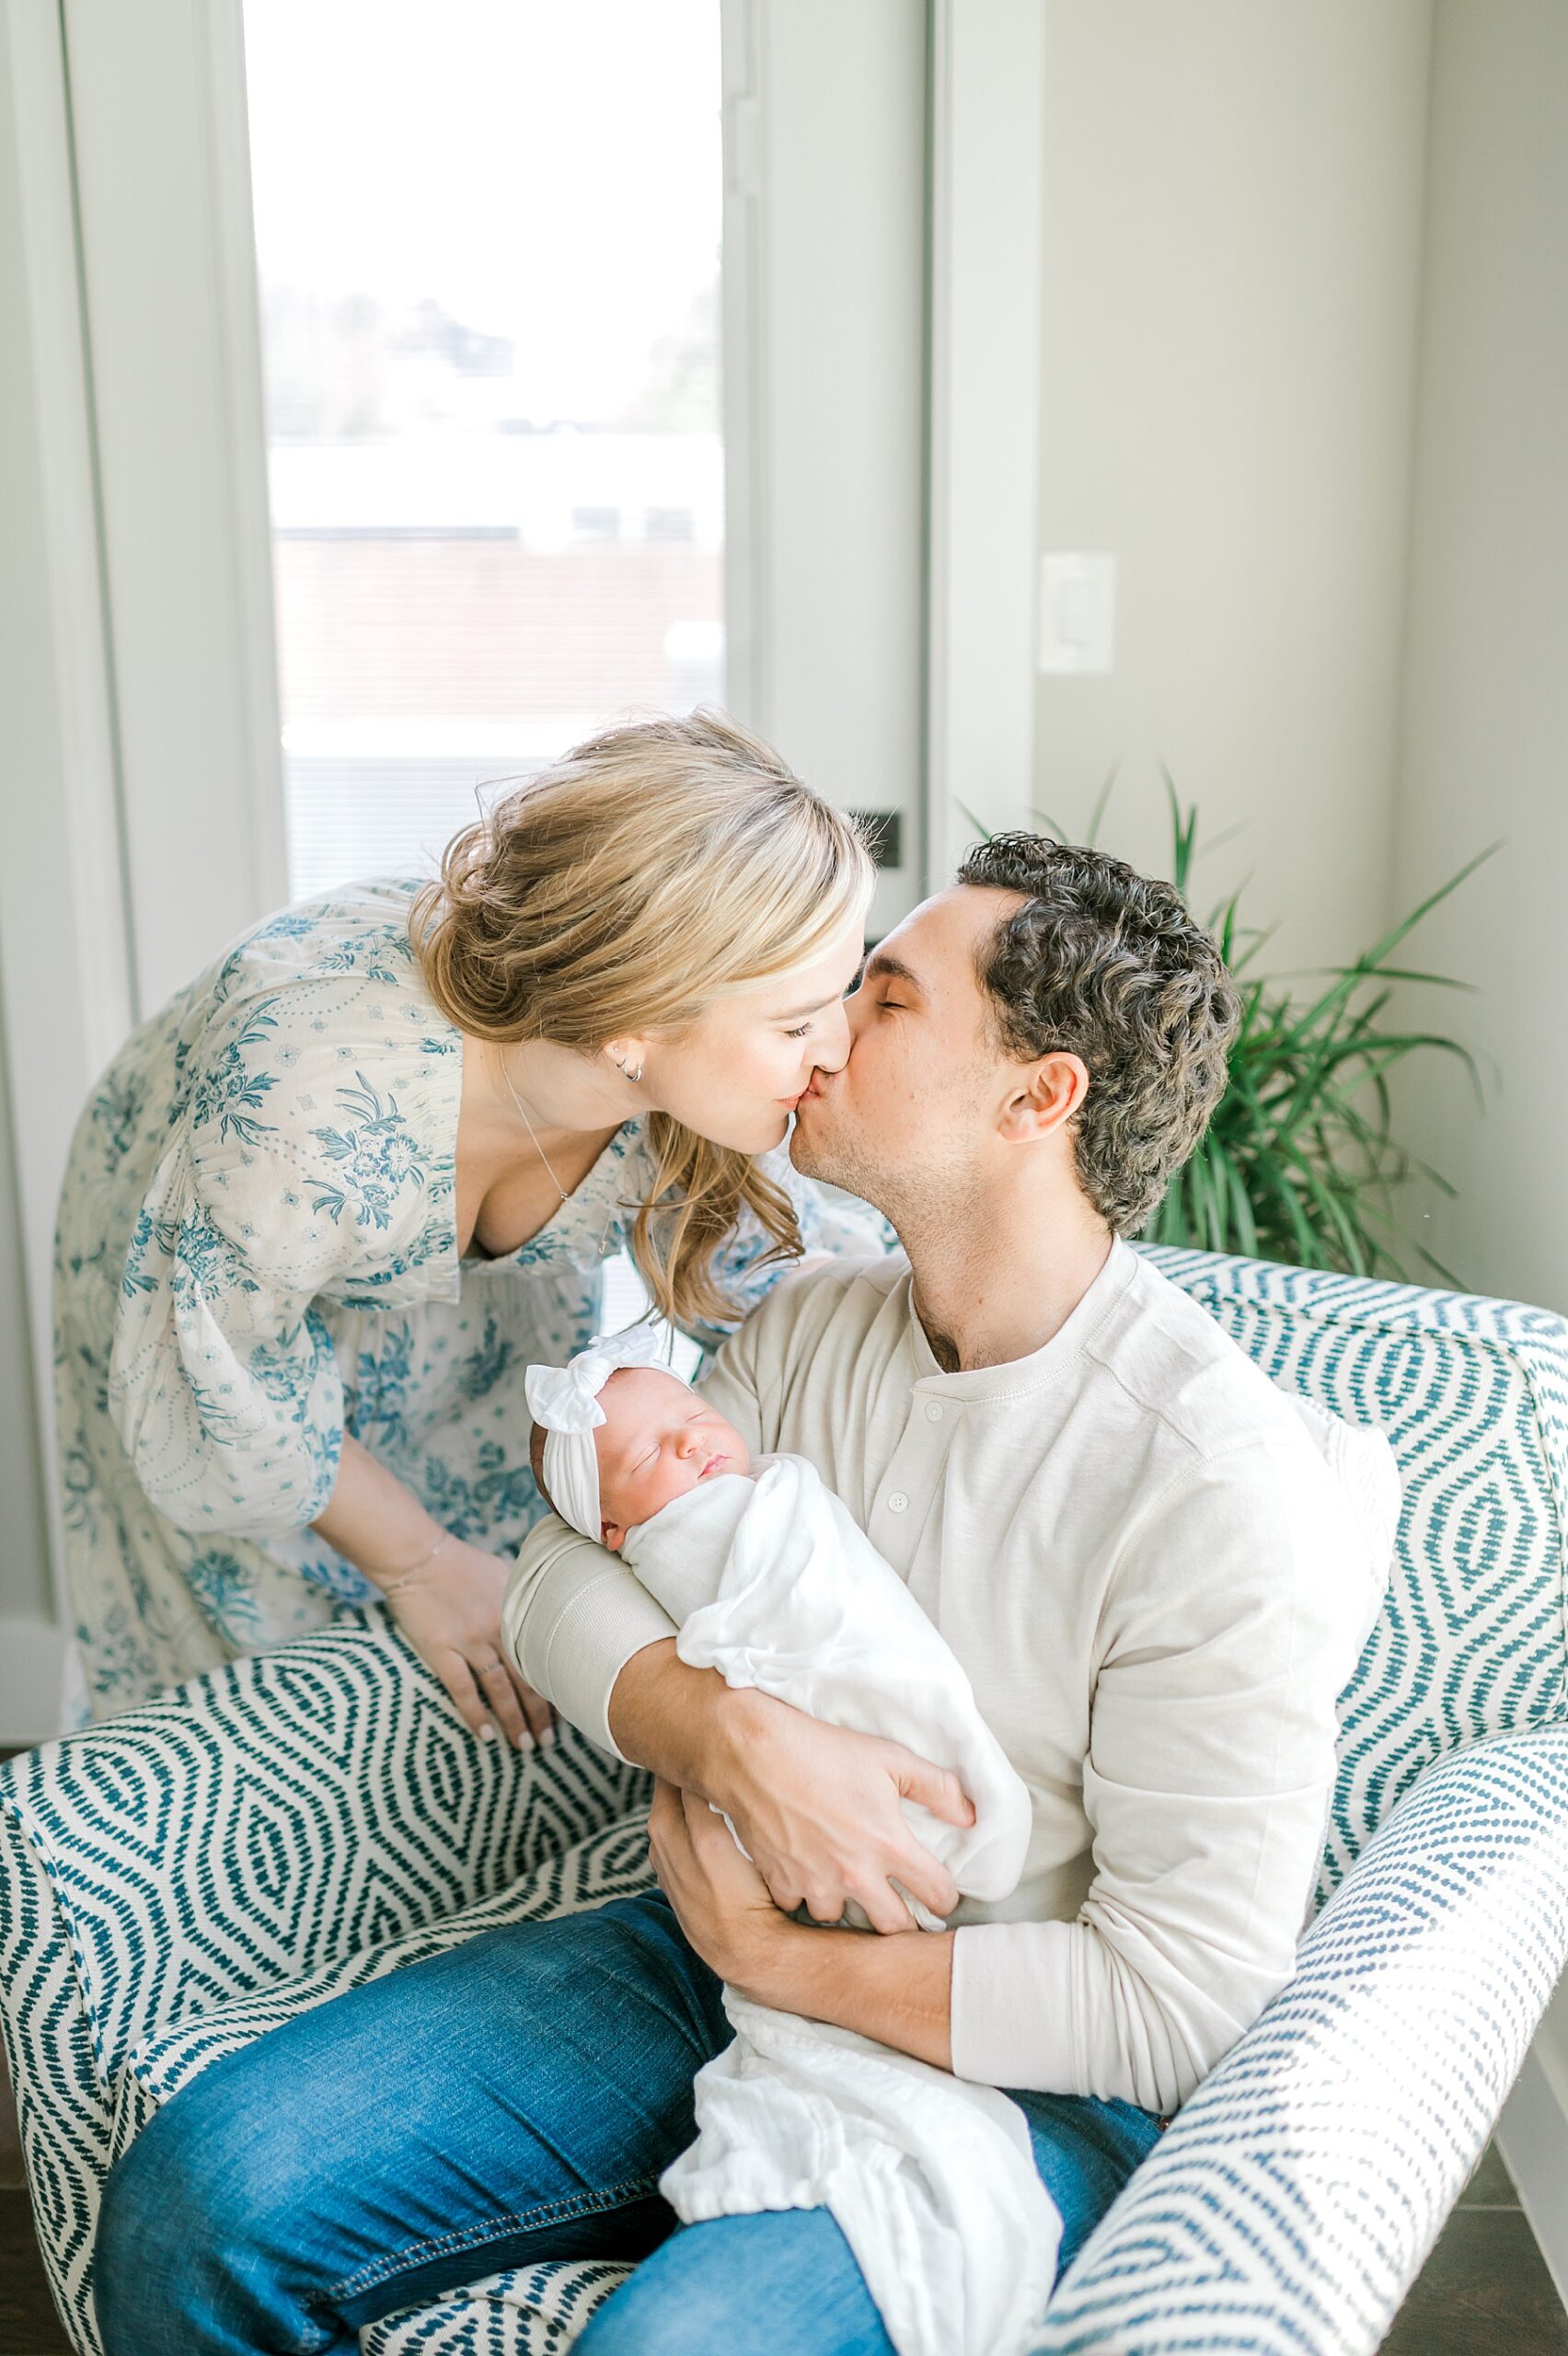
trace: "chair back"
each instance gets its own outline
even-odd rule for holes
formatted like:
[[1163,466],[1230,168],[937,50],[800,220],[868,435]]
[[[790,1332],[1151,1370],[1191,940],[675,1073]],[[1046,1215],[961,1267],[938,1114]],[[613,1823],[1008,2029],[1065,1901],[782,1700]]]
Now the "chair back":
[[1482,1738],[1568,1717],[1568,1322],[1529,1306],[1168,1248],[1143,1247],[1162,1272],[1203,1304],[1274,1381],[1307,1393],[1349,1423],[1381,1426],[1398,1459],[1403,1498],[1395,1560],[1385,1605],[1341,1703],[1342,1755],[1318,1900],[1330,1895],[1378,1826],[1435,1759]]

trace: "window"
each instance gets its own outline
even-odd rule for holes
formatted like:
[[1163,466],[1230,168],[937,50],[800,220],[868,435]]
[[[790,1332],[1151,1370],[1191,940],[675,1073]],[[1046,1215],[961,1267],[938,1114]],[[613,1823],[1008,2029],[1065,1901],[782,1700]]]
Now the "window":
[[459,0],[435,13],[412,0],[248,0],[245,25],[292,890],[309,895],[355,874],[426,865],[474,811],[476,788],[528,771],[628,707],[679,709],[724,695],[723,461],[719,398],[719,261],[722,203],[720,0]]

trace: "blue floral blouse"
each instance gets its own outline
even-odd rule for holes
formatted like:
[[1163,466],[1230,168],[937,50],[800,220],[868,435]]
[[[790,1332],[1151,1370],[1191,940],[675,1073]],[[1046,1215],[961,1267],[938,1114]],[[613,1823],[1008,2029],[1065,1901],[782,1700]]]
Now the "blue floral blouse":
[[[455,1164],[463,1039],[425,994],[406,932],[415,880],[356,886],[268,919],[132,1035],[92,1095],[75,1132],[61,1201],[55,1260],[56,1368],[70,1576],[83,1680],[75,1715],[106,1716],[240,1652],[265,1649],[378,1603],[372,1585],[307,1526],[331,1497],[344,1431],[352,1433],[416,1493],[444,1529],[501,1553],[515,1548],[543,1508],[530,1476],[524,1371],[530,1359],[561,1362],[598,1329],[604,1259],[621,1251],[652,1173],[639,1122],[622,1128],[559,1212],[522,1249],[496,1259],[459,1258],[455,1224]],[[796,1202],[807,1249],[884,1249],[882,1222],[820,1196],[779,1151],[767,1164]],[[758,1265],[769,1240],[748,1213],[720,1254],[716,1273],[744,1311],[784,1272]]]

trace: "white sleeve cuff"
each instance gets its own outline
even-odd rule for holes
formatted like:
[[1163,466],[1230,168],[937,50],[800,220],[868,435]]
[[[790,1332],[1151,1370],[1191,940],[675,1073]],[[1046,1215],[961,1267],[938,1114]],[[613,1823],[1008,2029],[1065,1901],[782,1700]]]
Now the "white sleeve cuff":
[[617,1758],[623,1757],[609,1732],[608,1709],[614,1685],[628,1659],[651,1644],[674,1637],[675,1628],[661,1608],[626,1568],[604,1550],[556,1523],[540,1525],[525,1543],[504,1601],[502,1623],[507,1647],[521,1674],[592,1741]]

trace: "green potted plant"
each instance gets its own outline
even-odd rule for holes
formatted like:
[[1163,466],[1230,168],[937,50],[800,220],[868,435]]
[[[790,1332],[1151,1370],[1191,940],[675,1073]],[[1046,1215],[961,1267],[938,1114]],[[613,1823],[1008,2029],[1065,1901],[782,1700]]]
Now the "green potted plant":
[[[1481,1095],[1476,1059],[1459,1041],[1438,1032],[1401,1028],[1389,1016],[1395,987],[1410,982],[1458,990],[1470,985],[1392,962],[1405,939],[1497,846],[1476,856],[1353,963],[1306,976],[1270,976],[1255,964],[1269,933],[1241,922],[1237,892],[1208,918],[1241,997],[1242,1019],[1230,1058],[1228,1082],[1202,1147],[1179,1173],[1145,1232],[1152,1242],[1403,1280],[1408,1276],[1393,1214],[1397,1191],[1418,1172],[1450,1198],[1455,1188],[1395,1138],[1389,1075],[1412,1056],[1431,1053],[1458,1058]],[[1171,881],[1188,901],[1198,837],[1198,808],[1183,806],[1167,773],[1172,827]],[[1086,840],[1092,844],[1109,800],[1114,772],[1097,800]],[[1413,1256],[1447,1285],[1458,1279],[1418,1244]],[[1055,820],[1031,813],[1056,840],[1074,839]],[[1320,986],[1303,994],[1286,985],[1309,979]],[[990,832],[966,809],[963,815],[984,837]]]

